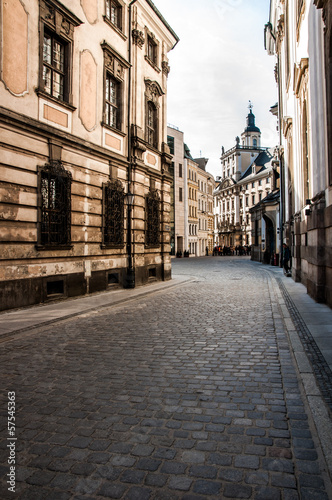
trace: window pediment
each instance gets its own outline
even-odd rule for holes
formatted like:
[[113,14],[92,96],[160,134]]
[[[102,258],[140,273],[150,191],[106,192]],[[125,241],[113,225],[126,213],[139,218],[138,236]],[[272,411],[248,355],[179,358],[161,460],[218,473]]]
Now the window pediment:
[[121,56],[105,41],[101,45],[104,52],[104,59],[105,69],[111,73],[114,77],[122,81],[124,80],[125,70],[129,68],[130,64]]

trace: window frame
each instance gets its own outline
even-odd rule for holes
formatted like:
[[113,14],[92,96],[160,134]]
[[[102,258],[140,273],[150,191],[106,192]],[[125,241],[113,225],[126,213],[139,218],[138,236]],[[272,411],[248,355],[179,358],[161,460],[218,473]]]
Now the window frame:
[[[77,109],[73,106],[72,85],[74,33],[74,29],[83,22],[70,11],[56,0],[49,1],[47,0],[39,0],[39,73],[38,88],[35,90],[37,94],[73,110]],[[63,92],[63,97],[58,97],[45,90],[44,77],[44,67],[50,67],[48,62],[45,66],[44,55],[44,36],[46,34],[52,38],[50,39],[58,41],[64,48],[63,77],[64,75]],[[56,71],[54,66],[52,71]]]
[[146,195],[145,204],[145,248],[156,248],[160,247],[161,243],[161,202],[159,194],[156,189],[150,189],[149,193]]
[[[125,34],[125,5],[123,1],[119,0],[105,0],[105,13],[103,17],[104,21],[116,32],[125,40],[128,38]],[[111,8],[113,4],[116,7],[118,16],[117,22],[112,22]],[[108,5],[110,6],[109,13],[111,15],[108,15]]]
[[[126,104],[125,99],[125,81],[129,64],[126,60],[111,47],[105,40],[101,45],[104,54],[103,99],[103,117],[101,125],[125,136],[124,130],[125,122],[124,110]],[[112,80],[117,86],[117,102],[115,106],[117,108],[118,112],[115,126],[107,122],[107,104],[113,105],[110,101],[106,99],[107,85],[107,81],[108,79]]]
[[[38,211],[37,234],[37,249],[41,250],[46,249],[68,249],[72,248],[71,239],[71,190],[72,174],[64,168],[61,161],[55,160],[48,163],[38,169]],[[51,194],[53,191],[53,196],[51,201]],[[58,229],[54,232],[54,226]],[[56,234],[56,239],[52,236]],[[46,183],[42,182],[46,179]],[[50,188],[52,180],[52,188]]]
[[[121,181],[112,179],[106,183],[104,183],[102,187],[103,191],[102,205],[103,209],[102,236],[102,248],[123,248],[125,243],[124,239],[125,225],[125,192]],[[116,213],[117,217],[116,220],[113,216],[115,211],[114,208],[116,208]]]

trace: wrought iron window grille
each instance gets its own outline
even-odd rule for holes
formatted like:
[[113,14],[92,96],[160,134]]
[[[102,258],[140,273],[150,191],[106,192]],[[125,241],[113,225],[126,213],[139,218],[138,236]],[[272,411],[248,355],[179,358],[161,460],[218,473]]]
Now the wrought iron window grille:
[[122,248],[124,244],[124,211],[125,193],[121,181],[117,180],[112,180],[103,185],[103,199],[104,213],[103,236],[103,246],[112,247],[118,247]]
[[72,176],[70,172],[65,169],[60,160],[55,160],[45,165],[40,171],[40,196],[41,200],[40,207],[40,224],[39,239],[40,245],[45,247],[66,246],[70,245],[71,237],[71,186]]
[[160,212],[160,198],[157,190],[150,190],[146,198],[146,238],[145,245],[148,247],[160,247],[160,225],[161,221]]

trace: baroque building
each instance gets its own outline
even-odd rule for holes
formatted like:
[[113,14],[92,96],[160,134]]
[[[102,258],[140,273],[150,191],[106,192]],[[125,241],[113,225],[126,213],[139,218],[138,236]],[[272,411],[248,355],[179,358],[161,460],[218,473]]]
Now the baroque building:
[[[217,185],[214,191],[215,241],[216,246],[237,247],[254,245],[260,248],[262,243],[262,228],[255,223],[252,228],[250,209],[263,200],[268,194],[277,189],[277,174],[274,150],[261,146],[261,133],[255,122],[255,116],[252,111],[252,104],[250,103],[247,117],[246,126],[240,138],[236,137],[236,145],[226,152],[222,146],[221,165],[222,176],[217,177]],[[277,232],[276,225],[278,221],[274,221],[275,232]],[[261,253],[259,249],[259,256],[256,260],[261,260]]]
[[214,231],[213,198],[213,192],[215,185],[214,177],[210,173],[206,171],[206,166],[208,162],[208,158],[196,158],[195,161],[198,165],[197,175],[198,177],[198,256],[203,256],[207,254],[211,255],[213,251]]
[[205,170],[209,159],[203,158],[194,159],[184,141],[184,134],[177,127],[169,125],[167,129],[167,139],[170,152],[173,156],[172,161],[173,184],[171,190],[171,216],[170,220],[171,248],[171,255],[183,256],[185,252],[189,252],[189,256],[201,256],[206,254],[206,246],[211,254],[213,247],[213,191],[215,183],[213,176]]
[[331,0],[270,0],[270,18],[265,28],[265,46],[269,54],[276,56],[276,67],[275,71],[279,93],[278,111],[280,136],[279,157],[281,168],[281,188],[282,192],[281,209],[282,214],[281,237],[292,249],[292,275],[294,280],[302,282],[307,288],[308,293],[315,299],[332,305],[332,259],[331,248],[332,226],[332,170],[331,51],[332,11]]
[[116,286],[132,287],[156,279],[171,279],[169,227],[170,188],[172,180],[170,172],[171,158],[167,144],[166,114],[168,63],[167,53],[178,43],[178,38],[151,0],[83,0],[79,2],[51,0],[13,0],[2,3],[1,20],[2,41],[0,93],[0,122],[1,136],[0,193],[1,213],[0,298],[1,310],[104,290]]

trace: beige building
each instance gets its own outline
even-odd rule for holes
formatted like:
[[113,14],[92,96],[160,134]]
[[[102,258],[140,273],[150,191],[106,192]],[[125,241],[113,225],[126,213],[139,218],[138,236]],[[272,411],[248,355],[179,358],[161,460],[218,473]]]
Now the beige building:
[[170,236],[171,240],[171,255],[175,255],[179,252],[183,255],[184,251],[188,248],[188,233],[187,229],[188,213],[188,195],[187,172],[187,162],[184,157],[184,134],[176,127],[172,126],[168,126],[167,133],[168,146],[173,157],[172,161],[173,183],[171,191],[172,199],[171,218],[170,222],[171,226]]
[[188,208],[188,221],[187,225],[188,243],[187,250],[191,256],[198,256],[198,198],[198,164],[194,160],[186,143],[184,146],[184,156],[186,160],[187,170]]
[[211,255],[213,251],[213,192],[215,183],[212,174],[206,171],[206,166],[209,160],[205,158],[199,158],[194,160],[198,165],[197,173],[198,187],[198,256],[205,256],[207,253]]
[[1,53],[0,112],[1,146],[0,192],[1,214],[0,298],[1,310],[103,290],[116,285],[131,287],[156,279],[169,279],[171,275],[169,235],[170,173],[171,158],[167,144],[166,118],[168,62],[167,55],[179,39],[150,0],[83,0],[79,2],[50,0],[12,0],[1,4],[2,49]]
[[[246,127],[241,136],[236,138],[236,146],[225,152],[222,147],[221,166],[221,176],[217,178],[217,186],[214,192],[215,238],[215,246],[230,247],[251,246],[253,242],[253,232],[256,231],[256,237],[259,230],[251,225],[250,209],[265,198],[268,194],[277,189],[277,180],[276,161],[273,150],[261,146],[261,133],[255,122],[255,117],[252,111],[252,106],[250,103]],[[274,221],[274,231],[277,232],[277,221]]]
[[292,251],[292,275],[295,281],[301,281],[307,288],[308,293],[315,299],[332,305],[332,256],[331,252],[332,230],[332,122],[331,103],[332,97],[331,46],[332,24],[332,3],[327,0],[270,0],[270,18],[265,30],[265,45],[269,54],[276,56],[276,74],[279,91],[278,111],[280,136],[279,157],[281,165],[282,197],[282,213],[281,240],[289,245]]

